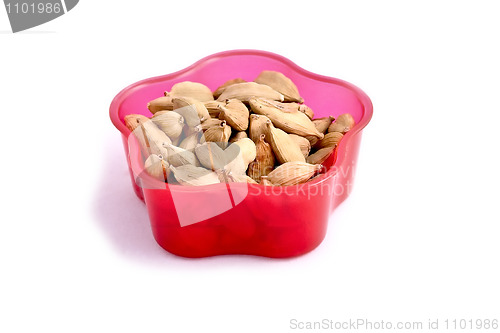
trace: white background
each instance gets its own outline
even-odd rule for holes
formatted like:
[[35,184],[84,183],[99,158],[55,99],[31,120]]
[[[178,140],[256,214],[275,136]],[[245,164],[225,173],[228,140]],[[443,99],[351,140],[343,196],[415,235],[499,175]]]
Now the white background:
[[[291,332],[290,319],[302,321],[365,319],[392,321],[465,318],[500,318],[500,254],[499,173],[500,79],[499,6],[497,1],[343,1],[245,1],[135,1],[81,1],[69,14],[23,33],[12,34],[4,9],[0,8],[0,110],[2,117],[1,143],[0,306],[0,332]],[[373,99],[374,117],[364,132],[353,195],[331,216],[327,237],[318,249],[297,259],[283,260],[236,256],[191,260],[174,256],[159,248],[152,237],[145,207],[132,192],[119,134],[108,118],[108,106],[115,94],[132,82],[178,70],[211,53],[235,48],[256,48],[278,53],[313,72],[345,79],[359,86]]]

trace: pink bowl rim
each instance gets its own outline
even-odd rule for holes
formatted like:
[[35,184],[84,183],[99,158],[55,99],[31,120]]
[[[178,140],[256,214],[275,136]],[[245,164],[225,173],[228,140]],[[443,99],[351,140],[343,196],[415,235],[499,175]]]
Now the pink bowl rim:
[[[168,74],[145,79],[132,84],[123,89],[115,96],[110,105],[109,112],[112,123],[123,135],[127,136],[131,133],[119,117],[119,110],[120,106],[128,97],[133,91],[145,85],[174,79],[192,70],[206,62],[216,59],[235,56],[246,56],[251,55],[256,56],[267,57],[281,62],[300,74],[311,79],[341,86],[352,91],[360,103],[363,107],[363,115],[361,119],[349,132],[345,134],[335,151],[335,159],[333,164],[327,172],[320,177],[295,187],[304,187],[317,186],[333,176],[337,173],[336,165],[343,165],[346,155],[346,149],[351,138],[364,129],[370,121],[373,115],[373,106],[369,97],[358,87],[346,81],[339,79],[314,73],[304,69],[285,57],[271,52],[251,49],[240,49],[220,52],[208,56],[201,59],[190,66],[176,72]],[[176,191],[189,192],[201,192],[220,189],[226,189],[226,183],[201,186],[189,186],[166,184],[148,175],[146,172],[141,172],[141,176],[149,183],[156,184],[155,188],[163,188],[168,190],[173,187]],[[142,162],[139,149],[137,148],[130,151],[130,155],[135,154],[137,158],[135,159],[130,158],[132,164],[136,164],[135,167],[141,171],[143,170]],[[236,183],[231,186],[265,186],[258,184],[252,184]]]

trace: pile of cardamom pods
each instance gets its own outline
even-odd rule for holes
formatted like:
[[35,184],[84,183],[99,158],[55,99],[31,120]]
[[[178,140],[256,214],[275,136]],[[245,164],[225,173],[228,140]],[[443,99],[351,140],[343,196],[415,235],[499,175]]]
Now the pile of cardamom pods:
[[186,81],[178,83],[162,96],[149,102],[147,106],[153,116],[149,118],[139,114],[128,114],[124,120],[126,125],[134,134],[140,144],[142,153],[145,158],[145,170],[152,176],[167,182],[185,185],[205,185],[223,182],[245,182],[276,186],[288,186],[306,182],[322,170],[322,164],[332,153],[342,138],[356,123],[349,113],[341,114],[336,120],[333,116],[315,119],[313,111],[305,104],[294,83],[283,74],[275,71],[263,71],[252,83],[239,78],[227,81],[213,92],[201,83]]

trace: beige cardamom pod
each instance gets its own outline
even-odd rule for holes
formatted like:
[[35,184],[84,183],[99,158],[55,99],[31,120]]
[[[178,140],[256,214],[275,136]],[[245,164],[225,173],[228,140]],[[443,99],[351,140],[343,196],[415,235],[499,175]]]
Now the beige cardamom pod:
[[351,114],[346,113],[339,116],[338,116],[336,120],[332,122],[328,129],[328,132],[338,132],[344,134],[346,133],[354,127],[355,123],[355,121]]
[[273,71],[268,71],[266,70],[261,72],[257,78],[253,81],[255,82],[269,86],[280,93],[284,96],[284,100],[288,102],[297,102],[302,103],[303,99],[300,95],[296,86],[290,79],[283,74],[279,72]]
[[163,96],[150,101],[147,105],[147,106],[151,113],[155,114],[156,112],[166,110],[170,111],[173,110],[173,103],[172,96]]
[[210,101],[214,100],[211,90],[206,86],[200,83],[196,82],[186,81],[182,81],[184,82],[177,83],[172,87],[170,92],[165,92],[165,96],[170,96],[174,98],[177,97],[185,97],[192,98],[198,101],[203,102]]
[[199,161],[202,166],[213,171],[220,169],[224,169],[225,165],[227,164],[225,152],[214,142],[208,142],[201,145],[198,145],[195,149],[195,153]]
[[309,155],[311,149],[311,145],[308,139],[302,136],[301,136],[294,134],[289,134],[289,135],[293,140],[300,148],[303,155],[306,157]]
[[262,134],[256,144],[256,156],[255,161],[251,162],[248,167],[248,175],[257,182],[260,182],[262,176],[266,176],[273,170],[275,163],[275,158],[273,154],[271,146],[265,141],[265,134]]
[[219,119],[228,121],[226,122],[237,131],[244,131],[248,128],[249,122],[249,111],[243,102],[236,99],[228,100],[226,106],[221,106],[221,111],[219,115]]
[[318,131],[310,119],[304,114],[298,111],[294,112],[282,112],[282,103],[277,102],[261,98],[251,98],[249,103],[253,112],[258,114],[267,116],[273,123],[277,127],[288,133],[304,136],[315,136],[322,140],[324,135]]
[[204,105],[209,113],[210,116],[216,118],[218,117],[221,111],[221,107],[226,105],[226,102],[224,101],[207,101],[209,102],[204,102]]
[[193,127],[198,125],[202,122],[210,118],[208,111],[203,103],[195,99],[188,97],[174,97],[173,100],[173,105],[174,111],[180,114],[185,118],[185,122],[188,126]]
[[169,165],[164,159],[161,155],[151,154],[146,160],[144,164],[146,171],[153,177],[163,181],[167,181],[167,178],[170,172]]
[[184,118],[180,114],[176,112],[166,111],[157,111],[151,119],[151,121],[159,127],[162,131],[166,133],[168,137],[172,140],[177,139],[182,133],[184,125]]
[[233,143],[240,140],[244,138],[248,138],[248,136],[246,132],[244,131],[241,131],[234,133],[231,137],[229,141],[231,143]]
[[256,147],[254,142],[248,138],[245,138],[229,145],[225,150],[225,154],[227,163],[225,167],[225,170],[234,174],[241,175],[245,174],[247,170],[249,165],[256,157]]
[[280,129],[274,127],[271,121],[266,122],[268,136],[268,140],[277,159],[281,163],[292,162],[296,161],[301,162],[305,162],[305,158],[300,149],[300,148],[287,133]]
[[221,124],[223,120],[221,120],[217,118],[210,118],[201,123],[201,127],[202,131],[205,131],[211,127],[217,126],[221,126]]
[[176,167],[170,165],[170,168],[178,182],[183,185],[198,186],[220,183],[218,175],[214,172],[201,167],[194,166],[189,164]]
[[318,172],[322,169],[322,165],[305,163],[306,162],[288,162],[279,166],[267,175],[267,179],[275,186],[288,186],[300,184],[305,182],[311,178],[314,174]]
[[234,84],[247,82],[246,81],[240,78],[235,78],[237,79],[232,79],[227,81],[220,86],[214,91],[213,96],[216,98],[218,98],[227,87]]
[[330,117],[326,117],[315,119],[312,120],[312,121],[316,128],[319,132],[325,134],[331,124],[335,119],[333,116],[328,116]]
[[322,148],[318,150],[314,153],[308,156],[307,159],[307,163],[314,164],[320,164],[325,162],[330,156],[334,150],[335,148],[334,146],[330,146],[328,147]]
[[343,137],[343,134],[339,132],[330,132],[325,135],[325,137],[316,144],[315,148],[319,149],[329,147],[336,147],[339,143]]
[[198,144],[200,143],[200,139],[202,134],[201,130],[200,132],[195,132],[186,137],[180,142],[179,147],[184,149],[186,150],[193,151]]
[[188,150],[175,146],[171,144],[164,144],[163,146],[165,147],[168,153],[168,157],[167,160],[170,165],[175,167],[183,165],[189,165],[200,166],[199,162],[194,153]]
[[237,99],[243,102],[248,102],[252,98],[257,97],[261,97],[266,98],[271,100],[284,101],[284,96],[270,87],[266,85],[259,84],[254,82],[245,82],[243,83],[238,83],[228,86],[217,99],[219,101],[224,101],[230,99]]
[[302,104],[298,107],[299,112],[301,112],[307,115],[310,120],[311,118],[311,121],[314,117],[314,113],[312,109],[306,105]]
[[210,127],[205,131],[201,141],[216,142],[221,148],[226,149],[228,141],[231,135],[231,127],[226,124],[226,121],[221,121],[219,125]]
[[142,152],[144,156],[148,156],[152,154],[163,155],[165,158],[168,154],[164,147],[163,148],[163,143],[172,143],[169,137],[160,129],[149,119],[145,120],[141,118],[138,125],[132,132],[136,138],[140,146]]
[[261,115],[255,114],[251,114],[249,118],[249,135],[250,139],[256,143],[261,138],[259,137],[263,134],[267,134],[267,124],[266,126],[267,121],[271,121],[268,117]]

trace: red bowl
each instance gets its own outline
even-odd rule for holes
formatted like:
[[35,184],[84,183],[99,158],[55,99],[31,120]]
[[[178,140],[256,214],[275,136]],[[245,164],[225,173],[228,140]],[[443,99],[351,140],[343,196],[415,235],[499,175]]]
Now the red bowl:
[[[121,133],[135,194],[146,203],[154,236],[159,245],[171,253],[186,257],[202,257],[226,254],[247,254],[279,258],[298,256],[316,248],[324,239],[330,214],[351,192],[362,132],[372,117],[372,104],[367,95],[354,85],[341,80],[312,73],[302,69],[286,58],[272,53],[254,50],[234,50],[211,55],[185,69],[175,73],[143,80],[124,89],[113,100],[110,107],[110,116],[113,123]],[[135,140],[128,140],[130,133],[124,123],[124,117],[129,114],[152,116],[146,106],[149,101],[161,96],[177,82],[192,81],[203,83],[213,90],[229,79],[240,77],[250,82],[263,70],[274,70],[283,73],[296,84],[306,104],[314,110],[316,117],[337,116],[343,113],[350,113],[356,121],[355,127],[344,136],[334,153],[324,164],[328,168],[325,173],[304,184],[285,187],[272,187],[255,184],[235,183],[191,187],[164,183],[153,178],[144,172],[142,155]]]

